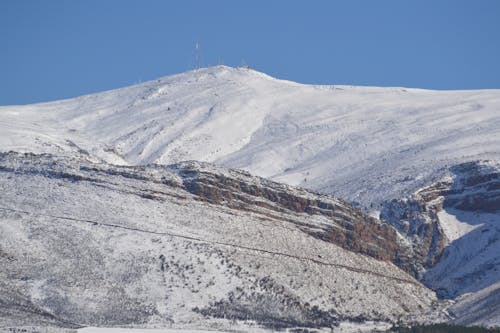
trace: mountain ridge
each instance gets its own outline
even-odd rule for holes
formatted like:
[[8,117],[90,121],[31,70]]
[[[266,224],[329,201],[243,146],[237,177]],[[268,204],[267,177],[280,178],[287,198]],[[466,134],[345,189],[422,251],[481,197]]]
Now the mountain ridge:
[[[313,86],[278,80],[252,70],[224,66],[193,71],[151,81],[138,85],[62,101],[19,107],[5,106],[0,108],[4,119],[0,126],[5,135],[0,142],[2,151],[12,150],[89,155],[109,163],[137,165],[153,163],[170,164],[184,160],[200,160],[245,170],[257,175],[339,196],[367,207],[372,206],[378,209],[380,203],[388,199],[396,199],[427,185],[446,166],[474,159],[500,158],[496,148],[500,143],[497,137],[481,133],[494,133],[500,122],[497,110],[500,104],[500,90],[442,91],[334,86]],[[351,179],[359,179],[355,185]]]

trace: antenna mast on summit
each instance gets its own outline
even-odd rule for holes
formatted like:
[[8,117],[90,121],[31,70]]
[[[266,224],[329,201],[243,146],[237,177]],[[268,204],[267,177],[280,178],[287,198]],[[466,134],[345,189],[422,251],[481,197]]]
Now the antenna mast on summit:
[[196,70],[199,69],[199,43],[197,39],[195,42],[195,68]]

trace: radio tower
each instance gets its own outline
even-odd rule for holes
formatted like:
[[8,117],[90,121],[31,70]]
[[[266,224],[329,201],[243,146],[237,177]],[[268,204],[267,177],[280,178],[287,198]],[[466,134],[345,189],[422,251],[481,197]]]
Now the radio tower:
[[195,42],[195,56],[194,54],[195,58],[195,70],[199,69],[199,43],[197,39]]

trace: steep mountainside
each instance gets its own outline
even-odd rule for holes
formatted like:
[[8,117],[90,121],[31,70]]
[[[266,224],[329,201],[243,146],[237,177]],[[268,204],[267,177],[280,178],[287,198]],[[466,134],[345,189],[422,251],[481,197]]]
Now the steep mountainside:
[[121,89],[55,102],[25,106],[0,106],[0,150],[8,150],[90,155],[112,163],[139,165],[153,163],[170,164],[185,160],[207,161],[247,170],[253,174],[335,195],[376,209],[380,203],[388,199],[397,199],[427,185],[438,177],[445,167],[476,159],[499,159],[500,134],[500,90],[462,91],[435,91],[414,89],[337,86],[313,86],[278,80],[249,69],[218,66],[168,77]]
[[464,163],[450,168],[450,174],[440,182],[419,191],[409,198],[387,202],[380,216],[395,226],[407,236],[414,248],[414,252],[423,264],[421,271],[424,283],[434,289],[442,296],[448,298],[458,298],[457,302],[450,310],[457,316],[460,323],[477,324],[500,325],[500,259],[498,255],[500,250],[500,164],[489,161]]
[[[428,320],[427,314],[437,305],[434,293],[385,258],[391,255],[378,246],[377,239],[391,235],[392,228],[366,216],[338,199],[279,184],[243,173],[197,162],[186,162],[170,166],[124,167],[93,163],[80,159],[28,154],[4,153],[0,155],[0,188],[2,195],[0,211],[0,295],[7,291],[15,293],[1,301],[9,309],[25,299],[49,316],[77,325],[121,325],[126,324],[195,325],[225,319],[253,320],[268,326],[331,326],[342,320]],[[22,316],[2,318],[4,325],[24,324]],[[32,315],[26,309],[26,321]]]

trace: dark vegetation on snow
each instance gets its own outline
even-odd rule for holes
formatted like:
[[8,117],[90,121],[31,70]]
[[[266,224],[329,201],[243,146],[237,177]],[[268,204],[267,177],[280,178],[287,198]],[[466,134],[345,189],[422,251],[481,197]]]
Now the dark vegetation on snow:
[[232,320],[254,320],[263,325],[270,328],[277,329],[293,327],[334,327],[338,325],[338,315],[334,310],[326,311],[320,309],[316,306],[312,306],[308,303],[303,303],[297,298],[285,292],[283,286],[276,284],[271,277],[266,277],[259,280],[257,284],[258,290],[246,291],[240,288],[230,292],[228,298],[212,303],[207,307],[201,309],[195,308],[192,310],[208,317],[224,318]]
[[410,327],[393,327],[387,332],[406,333],[500,333],[500,328],[488,328],[476,326],[469,327],[467,326],[454,325],[443,323],[438,324],[426,325],[418,325]]

